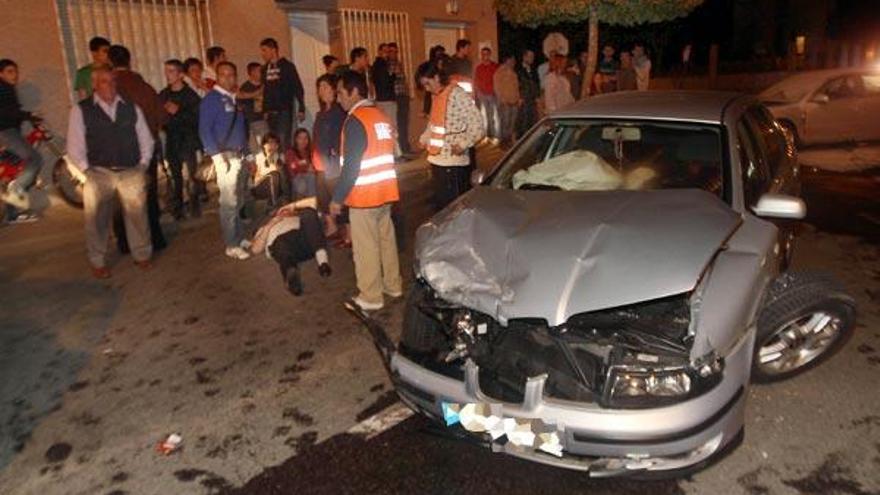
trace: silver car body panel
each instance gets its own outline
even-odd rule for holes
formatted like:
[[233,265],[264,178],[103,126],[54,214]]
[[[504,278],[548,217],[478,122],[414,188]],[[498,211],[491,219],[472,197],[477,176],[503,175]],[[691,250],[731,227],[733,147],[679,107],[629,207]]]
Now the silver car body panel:
[[748,214],[739,229],[728,241],[725,247],[716,257],[694,297],[699,299],[698,304],[699,310],[694,312],[692,326],[695,338],[691,353],[693,360],[714,351],[723,356],[741,337],[741,332],[753,326],[763,293],[768,283],[778,271],[778,229],[772,224]]
[[574,314],[656,299],[693,290],[710,259],[741,222],[741,218],[716,196],[700,190],[627,191],[588,192],[524,191],[484,188],[476,189],[417,230],[416,253],[419,273],[443,299],[490,315],[503,324],[514,318],[544,318],[552,326],[561,325]]

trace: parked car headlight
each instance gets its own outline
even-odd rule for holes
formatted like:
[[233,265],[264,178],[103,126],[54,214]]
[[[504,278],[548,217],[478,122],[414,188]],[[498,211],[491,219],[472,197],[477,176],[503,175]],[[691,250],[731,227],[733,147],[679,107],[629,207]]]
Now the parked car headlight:
[[702,366],[698,370],[688,366],[655,369],[642,367],[620,366],[612,366],[608,373],[604,394],[604,406],[614,408],[639,408],[658,407],[675,403],[695,397],[712,388],[720,381],[723,362],[719,360],[708,366]]

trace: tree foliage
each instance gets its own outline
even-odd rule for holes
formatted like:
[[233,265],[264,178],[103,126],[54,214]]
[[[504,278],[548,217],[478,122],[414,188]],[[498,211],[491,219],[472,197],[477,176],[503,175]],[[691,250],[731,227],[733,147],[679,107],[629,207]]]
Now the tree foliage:
[[628,26],[652,22],[661,22],[684,16],[701,4],[704,0],[496,0],[496,6],[499,13],[511,23],[534,27],[541,24],[556,24],[562,22],[575,22],[588,20],[592,6],[595,10],[599,22],[616,25]]

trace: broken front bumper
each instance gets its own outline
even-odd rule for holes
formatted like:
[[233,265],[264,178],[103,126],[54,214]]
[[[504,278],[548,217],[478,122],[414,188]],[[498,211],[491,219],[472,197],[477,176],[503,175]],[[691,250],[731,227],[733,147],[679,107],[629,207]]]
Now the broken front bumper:
[[537,419],[556,428],[563,450],[563,457],[557,457],[535,450],[524,449],[510,444],[487,442],[494,450],[541,463],[589,472],[591,476],[601,477],[653,472],[669,472],[699,467],[738,438],[743,425],[746,389],[748,383],[754,332],[750,332],[725,359],[726,365],[722,380],[711,390],[693,399],[670,406],[636,410],[603,409],[596,404],[562,401],[545,398],[543,391],[545,376],[532,377],[527,383],[523,403],[502,403],[480,391],[478,366],[470,361],[466,364],[463,381],[433,372],[396,353],[391,356],[390,370],[402,399],[410,408],[442,422],[442,403],[483,403],[500,404],[501,416],[506,418]]

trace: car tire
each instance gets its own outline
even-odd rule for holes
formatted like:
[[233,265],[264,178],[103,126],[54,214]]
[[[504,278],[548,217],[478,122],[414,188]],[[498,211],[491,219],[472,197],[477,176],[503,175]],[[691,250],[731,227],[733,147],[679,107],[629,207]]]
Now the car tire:
[[427,295],[427,288],[421,283],[415,283],[410,289],[407,297],[403,320],[403,327],[401,337],[401,346],[418,353],[430,353],[435,352],[446,344],[446,338],[442,328],[440,322],[425,313],[421,308],[422,303]]
[[772,283],[758,317],[756,338],[752,363],[752,381],[759,383],[767,383],[786,379],[811,369],[836,353],[852,335],[855,326],[856,310],[854,299],[846,293],[840,284],[831,277],[818,273],[797,272],[782,274]]

